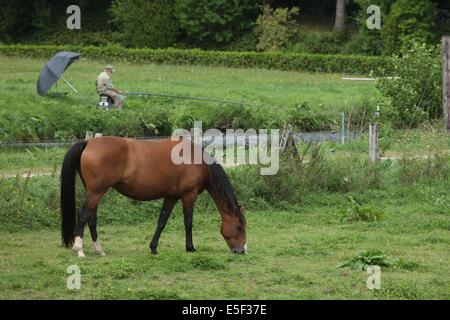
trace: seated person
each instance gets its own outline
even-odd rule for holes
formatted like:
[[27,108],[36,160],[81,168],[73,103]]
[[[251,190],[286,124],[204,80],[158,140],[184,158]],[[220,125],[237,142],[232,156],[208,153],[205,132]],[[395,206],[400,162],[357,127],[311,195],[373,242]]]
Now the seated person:
[[114,102],[115,108],[120,109],[122,108],[122,101],[125,97],[121,95],[122,91],[114,88],[112,82],[111,77],[115,70],[113,69],[112,65],[107,65],[102,73],[98,77],[96,83],[96,90],[99,95],[104,95],[108,96],[112,98]]

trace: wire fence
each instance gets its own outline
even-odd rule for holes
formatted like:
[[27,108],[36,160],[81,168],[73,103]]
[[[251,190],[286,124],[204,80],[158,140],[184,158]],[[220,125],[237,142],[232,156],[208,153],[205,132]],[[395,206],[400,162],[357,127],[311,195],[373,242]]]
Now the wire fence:
[[[358,138],[363,132],[329,132],[305,132],[293,133],[292,136],[295,142],[318,143],[328,141],[340,143],[349,142]],[[57,140],[27,141],[0,141],[0,150],[35,148],[57,148],[68,147],[79,141],[83,141],[84,139],[63,140]],[[244,142],[245,146],[254,145],[258,140],[258,135],[253,133],[244,133],[246,139],[242,139],[242,134],[234,133],[236,134],[222,134],[222,136],[225,146],[234,145],[238,142]],[[151,140],[169,138],[172,136],[144,136],[142,137],[134,137],[135,139],[144,140]],[[205,135],[203,138],[203,144],[209,144],[217,140],[218,137],[213,135]]]

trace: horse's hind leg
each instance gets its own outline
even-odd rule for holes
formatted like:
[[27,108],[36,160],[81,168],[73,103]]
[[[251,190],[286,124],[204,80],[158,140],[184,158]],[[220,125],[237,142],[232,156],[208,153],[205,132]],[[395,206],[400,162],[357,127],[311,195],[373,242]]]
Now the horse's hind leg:
[[186,251],[189,252],[195,252],[196,250],[193,243],[192,234],[193,211],[193,210],[197,196],[197,193],[192,192],[182,197],[183,207],[183,212],[185,228],[186,242]]
[[98,239],[97,228],[96,230],[97,222],[97,206],[94,211],[90,213],[90,219],[88,223],[92,241],[93,241],[93,245],[94,253],[97,255],[104,256],[105,254],[103,250]]
[[83,250],[83,241],[84,227],[87,222],[88,222],[89,218],[87,207],[87,197],[86,199],[78,214],[77,223],[75,231],[75,239],[72,250],[73,249],[76,253],[77,252],[78,257],[85,257]]
[[149,246],[152,254],[157,254],[157,247],[160,236],[175,205],[178,199],[174,198],[165,198],[163,204],[158,222],[157,228],[153,237],[152,241],[151,241]]
[[96,215],[97,206],[104,193],[94,194],[87,194],[86,200],[81,209],[77,220],[77,224],[75,232],[75,242],[73,246],[73,250],[77,252],[78,257],[85,257],[83,250],[83,240],[85,225],[90,222],[93,215]]

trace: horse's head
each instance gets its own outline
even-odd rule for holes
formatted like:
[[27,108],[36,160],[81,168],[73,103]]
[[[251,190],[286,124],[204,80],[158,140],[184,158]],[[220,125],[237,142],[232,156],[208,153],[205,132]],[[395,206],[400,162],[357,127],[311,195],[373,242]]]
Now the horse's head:
[[243,214],[244,210],[244,206],[239,206],[239,209],[237,213],[224,216],[222,220],[221,233],[231,250],[231,252],[236,253],[247,254],[246,228],[246,223],[245,218]]

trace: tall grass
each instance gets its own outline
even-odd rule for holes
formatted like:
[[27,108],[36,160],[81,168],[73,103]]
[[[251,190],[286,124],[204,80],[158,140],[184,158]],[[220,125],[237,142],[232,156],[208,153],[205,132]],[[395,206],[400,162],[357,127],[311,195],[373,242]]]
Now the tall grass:
[[[309,197],[325,193],[343,195],[355,193],[360,200],[365,193],[373,191],[381,192],[387,197],[396,197],[403,189],[405,194],[414,194],[414,190],[409,186],[427,186],[427,191],[436,187],[448,185],[450,174],[450,155],[441,153],[430,145],[427,157],[403,157],[396,161],[381,161],[376,164],[368,164],[367,154],[342,152],[328,153],[322,145],[309,145],[301,149],[298,157],[283,155],[280,159],[280,166],[277,174],[269,176],[260,175],[261,165],[251,166],[247,165],[227,169],[239,199],[248,209],[278,207],[294,207],[301,204]],[[59,225],[59,181],[56,169],[52,176],[44,177],[24,178],[17,176],[13,178],[1,178],[0,183],[0,223],[2,227],[11,230],[24,227],[28,228],[55,227]],[[106,196],[102,204],[102,222],[107,223],[138,223],[148,220],[148,212],[158,212],[161,202],[138,202],[119,195],[113,189]],[[215,212],[214,205],[207,195],[202,195],[198,201],[199,211]],[[84,191],[80,182],[78,182],[77,196],[79,205],[84,199]],[[446,202],[439,200],[445,206]]]

